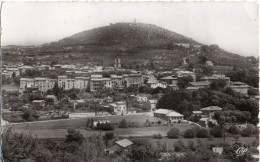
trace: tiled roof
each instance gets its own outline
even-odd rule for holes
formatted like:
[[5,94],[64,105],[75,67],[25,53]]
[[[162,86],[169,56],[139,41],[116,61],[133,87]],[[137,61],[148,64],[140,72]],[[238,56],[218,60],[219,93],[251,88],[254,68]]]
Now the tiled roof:
[[134,143],[126,139],[124,139],[116,142],[114,142],[124,148],[126,148],[126,147],[131,145]]

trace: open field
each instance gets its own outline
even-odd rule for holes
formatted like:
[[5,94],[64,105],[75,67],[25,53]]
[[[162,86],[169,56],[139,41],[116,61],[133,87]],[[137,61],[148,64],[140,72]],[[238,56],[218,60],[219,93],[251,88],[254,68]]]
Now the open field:
[[[3,127],[3,129],[12,128],[13,132],[21,133],[37,135],[38,138],[64,138],[67,133],[67,128],[74,128],[80,130],[84,137],[88,137],[94,134],[101,133],[103,136],[107,131],[91,131],[85,129],[86,123],[86,118],[82,119],[68,119],[51,121],[47,121],[27,123],[22,123],[14,125],[7,125]],[[182,126],[178,125],[173,126],[159,125],[153,125],[150,127],[146,127],[130,128],[124,129],[120,128],[116,128],[112,131],[117,136],[125,137],[134,136],[152,136],[159,133],[164,137],[172,126],[173,127],[180,129],[180,131],[184,131],[195,126],[193,125]],[[156,118],[151,116],[141,115],[128,115],[124,116],[111,116],[104,118],[109,119],[111,123],[117,123],[123,119],[126,119],[128,122],[145,123],[147,119],[151,122],[162,121],[162,119]],[[96,117],[93,119],[100,119],[105,117]]]
[[[119,128],[115,128],[115,130],[111,131],[93,131],[87,130],[82,128],[78,129],[82,134],[85,137],[89,137],[93,134],[99,134],[103,135],[107,132],[112,132],[116,135],[114,136],[127,137],[131,137],[131,136],[135,137],[148,136],[152,136],[159,133],[163,136],[166,136],[170,128],[175,127],[181,130],[182,131],[184,131],[193,127],[195,126],[193,125],[190,125],[186,126],[170,126],[172,127],[166,126],[153,126],[149,127],[129,128],[125,128],[127,129]],[[12,127],[13,132],[21,133],[30,134],[37,136],[39,138],[64,138],[67,133],[67,129],[34,129],[26,128],[26,125],[24,129]]]

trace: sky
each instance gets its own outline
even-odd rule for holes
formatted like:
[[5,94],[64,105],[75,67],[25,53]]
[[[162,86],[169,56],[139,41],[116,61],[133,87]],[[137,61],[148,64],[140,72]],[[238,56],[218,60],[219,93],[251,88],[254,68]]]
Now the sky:
[[236,53],[245,56],[258,56],[259,50],[258,36],[259,28],[258,5],[254,2],[176,2],[5,2],[2,4],[1,19],[1,45],[40,45],[45,43],[54,42],[82,31],[108,25],[111,23],[122,22],[134,22],[135,18],[137,23],[144,23],[153,24],[178,33],[191,38],[201,43],[209,45],[212,44],[217,44],[222,48],[230,52]]

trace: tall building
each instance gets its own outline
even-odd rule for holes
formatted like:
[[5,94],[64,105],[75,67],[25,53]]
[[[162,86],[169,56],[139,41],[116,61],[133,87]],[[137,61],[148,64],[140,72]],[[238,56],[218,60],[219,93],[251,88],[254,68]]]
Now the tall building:
[[118,58],[115,58],[115,61],[114,66],[116,68],[121,68],[121,62],[120,58],[116,57]]

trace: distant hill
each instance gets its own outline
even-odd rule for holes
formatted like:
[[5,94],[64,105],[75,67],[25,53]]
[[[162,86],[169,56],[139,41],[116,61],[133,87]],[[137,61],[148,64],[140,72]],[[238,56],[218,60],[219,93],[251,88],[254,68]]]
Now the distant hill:
[[50,43],[45,45],[50,46],[51,45],[58,46],[65,46],[84,45],[107,46],[134,46],[151,47],[149,46],[164,47],[168,45],[166,44],[173,43],[180,43],[199,44],[199,43],[190,38],[184,36],[179,34],[162,28],[154,25],[149,24],[135,23],[118,23],[114,24],[111,24],[108,26],[101,27],[81,32],[74,35],[70,37],[65,38],[57,42]]

